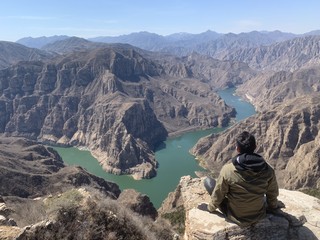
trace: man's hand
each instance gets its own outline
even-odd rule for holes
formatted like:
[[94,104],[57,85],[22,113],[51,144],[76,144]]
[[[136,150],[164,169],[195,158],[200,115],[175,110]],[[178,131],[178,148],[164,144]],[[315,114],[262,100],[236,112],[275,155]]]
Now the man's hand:
[[204,211],[209,211],[208,208],[208,204],[204,203],[202,203],[196,207],[199,208],[197,209]]
[[202,203],[196,207],[199,208],[197,209],[204,211],[210,212],[211,213],[220,215],[222,213],[216,209],[212,211],[209,210],[208,205],[207,203]]
[[285,205],[282,201],[278,200],[277,204],[277,208],[285,208]]
[[276,207],[274,208],[267,207],[267,213],[275,213],[280,212],[278,211],[282,208],[285,208],[285,204],[281,201],[278,200],[277,203]]

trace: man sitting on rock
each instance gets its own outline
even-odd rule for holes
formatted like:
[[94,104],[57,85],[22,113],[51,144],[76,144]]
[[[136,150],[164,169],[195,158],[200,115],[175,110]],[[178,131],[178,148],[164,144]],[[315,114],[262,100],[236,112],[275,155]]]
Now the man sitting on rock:
[[211,196],[211,201],[208,206],[209,212],[215,212],[218,208],[229,219],[242,227],[248,226],[258,221],[266,216],[266,209],[275,210],[278,206],[277,198],[279,191],[275,173],[271,166],[267,164],[263,157],[255,153],[256,143],[255,137],[246,130],[237,136],[236,141],[236,149],[239,154],[233,158],[231,163],[224,165],[216,182],[213,178],[206,178],[204,183],[205,187]]

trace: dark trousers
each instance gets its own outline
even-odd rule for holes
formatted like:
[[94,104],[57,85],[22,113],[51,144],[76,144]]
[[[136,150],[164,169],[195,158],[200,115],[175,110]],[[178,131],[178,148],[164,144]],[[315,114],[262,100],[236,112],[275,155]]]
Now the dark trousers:
[[211,178],[212,177],[207,177],[204,181],[204,186],[207,191],[209,194],[210,195],[211,195],[215,187],[216,183],[215,179]]

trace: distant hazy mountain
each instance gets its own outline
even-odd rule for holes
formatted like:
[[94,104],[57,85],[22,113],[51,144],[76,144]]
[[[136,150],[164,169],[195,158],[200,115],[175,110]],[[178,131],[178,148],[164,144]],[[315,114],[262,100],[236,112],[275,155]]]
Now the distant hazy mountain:
[[148,50],[152,50],[156,51],[158,50],[156,46],[162,45],[167,43],[168,40],[164,37],[160,35],[154,33],[144,32],[140,32],[136,33],[132,33],[128,35],[123,35],[115,37],[100,37],[87,39],[89,40],[97,42],[112,43],[124,43],[128,44]]
[[315,31],[311,31],[304,34],[305,35],[320,35],[320,30],[313,30]]
[[142,32],[132,33],[128,35],[123,35],[116,37],[103,37],[91,38],[88,40],[110,43],[126,43],[147,50],[156,51],[160,51],[166,48],[171,46],[176,47],[187,45],[193,45],[198,43],[205,42],[216,39],[223,35],[212,31],[208,31],[199,34],[181,33],[177,33],[166,36],[162,36],[154,33]]
[[[234,34],[233,33],[223,34],[208,30],[208,31],[199,34],[183,33],[177,33],[165,36],[160,35],[144,31],[145,32],[137,32],[126,35],[114,36],[115,37],[103,36],[86,39],[92,42],[111,43],[122,43],[131,45],[145,50],[165,52],[179,56],[185,56],[194,52],[211,56],[215,58],[222,59],[231,52],[237,51],[238,49],[266,46],[279,42],[285,41],[300,36],[295,34],[278,31],[268,32],[262,32],[254,31],[246,33]],[[55,42],[68,39],[68,36],[51,36],[53,37],[28,38],[24,38],[17,41],[19,43],[32,47],[48,49],[53,48],[47,44],[52,44]],[[308,33],[308,35],[317,34],[317,31]],[[82,46],[86,48],[88,43],[84,43]]]
[[62,35],[58,36],[53,36],[48,37],[44,36],[35,38],[31,37],[27,37],[20,39],[17,41],[16,42],[31,48],[41,48],[47,44],[64,39],[69,38],[69,36]]
[[29,48],[23,45],[17,43],[2,41],[0,41],[0,69],[3,68],[7,67],[20,61],[30,61],[45,60],[51,58],[53,55],[41,50],[33,48]]
[[69,52],[83,50],[96,48],[105,44],[101,43],[94,43],[85,39],[76,37],[70,37],[61,40],[55,41],[45,45],[41,49],[46,51],[59,53],[61,54]]
[[[229,54],[240,49],[253,48],[251,47],[267,46],[275,43],[294,38],[296,35],[289,33],[284,33],[279,31],[271,32],[264,32],[252,31],[254,32],[236,34],[232,33],[225,34],[216,39],[205,41],[193,45],[185,46],[186,52],[182,54],[187,54],[191,51],[195,51],[201,54],[209,55],[209,56],[220,59],[224,59]],[[175,51],[173,48],[171,51]],[[174,53],[178,54],[177,52]]]
[[247,47],[257,47],[263,45],[268,45],[296,37],[297,35],[290,33],[284,33],[279,31],[269,32],[261,32],[255,31],[247,33],[233,34],[234,33],[223,34],[217,33],[209,30],[200,34],[178,33],[166,36],[163,36],[147,32],[141,32],[124,35],[117,37],[104,37],[92,38],[88,40],[101,42],[114,43],[116,42],[121,43],[127,43],[146,50],[168,52],[180,56],[187,55],[195,51],[204,54],[209,55],[213,57],[220,58],[230,51],[234,51],[236,49]]

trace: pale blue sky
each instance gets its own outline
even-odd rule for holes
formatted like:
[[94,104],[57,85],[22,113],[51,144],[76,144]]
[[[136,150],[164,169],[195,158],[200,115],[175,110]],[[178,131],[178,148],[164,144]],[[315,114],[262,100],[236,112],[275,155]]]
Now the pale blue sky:
[[58,35],[76,36],[85,38],[101,36],[116,36],[133,32],[146,31],[163,35],[167,35],[180,32],[199,33],[210,30],[222,33],[232,32],[237,33],[256,30],[260,31],[265,30],[270,31],[277,30],[295,33],[303,33],[320,29],[320,0],[190,0],[81,0],[2,0],[0,4],[0,40],[15,41],[23,37],[34,37]]

